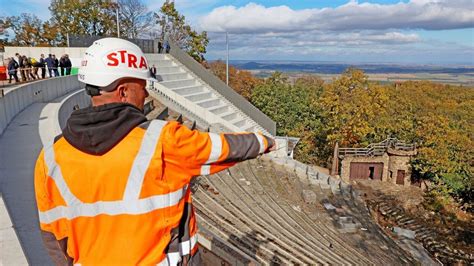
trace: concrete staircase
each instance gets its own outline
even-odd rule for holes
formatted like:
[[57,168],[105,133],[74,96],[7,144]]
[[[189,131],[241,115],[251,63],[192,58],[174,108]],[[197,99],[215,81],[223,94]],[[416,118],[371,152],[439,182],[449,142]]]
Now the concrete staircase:
[[[184,97],[187,101],[187,105],[194,105],[202,108],[196,108],[193,106],[185,106],[187,110],[183,110],[178,106],[173,106],[177,111],[185,113],[192,112],[194,116],[203,118],[208,116],[200,112],[209,112],[223,120],[219,122],[224,125],[226,129],[233,131],[261,132],[267,135],[272,135],[248,116],[209,85],[188,69],[170,54],[147,54],[147,58],[150,66],[154,65],[157,69],[157,76],[160,85],[168,89],[166,90],[155,84],[152,86],[163,95],[157,98],[161,100],[165,95],[171,99],[180,102],[172,93],[167,93],[168,90],[175,93],[180,96]],[[200,125],[203,127],[211,126],[215,122],[206,121],[208,125]]]

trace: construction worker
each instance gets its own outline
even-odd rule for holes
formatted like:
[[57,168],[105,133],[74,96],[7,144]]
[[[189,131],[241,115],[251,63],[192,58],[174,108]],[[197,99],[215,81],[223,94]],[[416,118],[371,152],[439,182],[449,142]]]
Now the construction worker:
[[147,120],[143,113],[144,101],[148,94],[145,87],[150,75],[147,61],[139,47],[128,41],[115,38],[105,38],[97,41],[87,49],[78,74],[79,81],[85,83],[85,90],[91,96],[92,106],[73,112],[61,134],[45,145],[38,158],[35,169],[35,190],[41,231],[45,245],[54,262],[59,265],[69,264],[146,265],[157,264],[170,265],[199,263],[196,241],[196,225],[189,186],[191,178],[195,176],[213,174],[237,163],[276,149],[274,140],[258,133],[223,134],[205,133],[189,129],[175,121]]

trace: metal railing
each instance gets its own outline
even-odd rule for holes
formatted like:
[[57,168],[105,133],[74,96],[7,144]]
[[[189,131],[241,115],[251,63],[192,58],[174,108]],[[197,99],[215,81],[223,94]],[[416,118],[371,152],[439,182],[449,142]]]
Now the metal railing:
[[378,143],[373,143],[364,148],[339,148],[339,156],[348,156],[346,155],[353,156],[380,156],[384,154],[388,149],[388,148],[392,148],[396,150],[407,151],[414,151],[417,147],[413,144],[409,144],[402,142],[395,138],[388,138],[383,141]]
[[250,103],[248,101],[218,78],[211,72],[206,69],[174,43],[170,41],[170,46],[171,48],[169,54],[178,60],[182,64],[215,90],[236,107],[248,116],[272,135],[276,135],[276,123],[257,108]]

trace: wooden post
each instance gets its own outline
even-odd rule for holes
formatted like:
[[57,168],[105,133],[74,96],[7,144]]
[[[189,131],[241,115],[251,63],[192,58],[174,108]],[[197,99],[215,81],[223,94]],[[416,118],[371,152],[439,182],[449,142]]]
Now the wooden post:
[[339,153],[338,149],[338,142],[336,142],[334,149],[333,157],[332,161],[331,174],[332,175],[334,176],[339,174],[338,171],[339,166],[339,162],[338,153]]

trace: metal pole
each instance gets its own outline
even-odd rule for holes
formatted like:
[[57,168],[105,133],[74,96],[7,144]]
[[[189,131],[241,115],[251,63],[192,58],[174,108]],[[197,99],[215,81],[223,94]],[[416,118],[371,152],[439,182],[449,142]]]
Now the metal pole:
[[228,33],[226,30],[226,49],[227,53],[226,60],[226,84],[229,85],[229,46],[228,37]]
[[116,12],[116,16],[117,32],[117,37],[120,38],[120,33],[119,18],[119,3],[117,2]]
[[69,33],[68,32],[66,33],[67,37],[66,35],[67,39],[67,47],[71,47],[70,46]]

